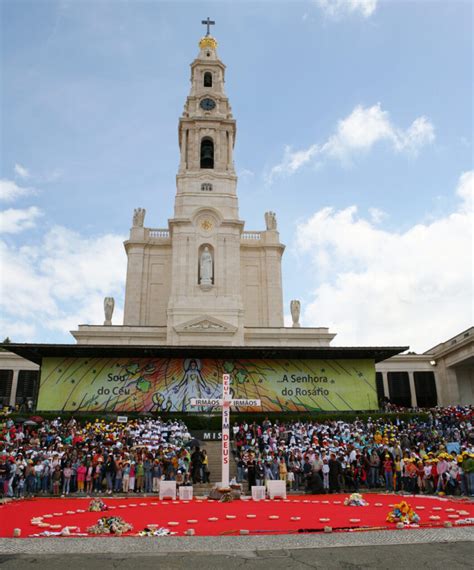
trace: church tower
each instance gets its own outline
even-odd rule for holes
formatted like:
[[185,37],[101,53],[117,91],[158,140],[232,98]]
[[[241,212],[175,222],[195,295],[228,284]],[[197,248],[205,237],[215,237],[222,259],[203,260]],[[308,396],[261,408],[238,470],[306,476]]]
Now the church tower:
[[240,246],[243,223],[239,218],[236,190],[237,181],[233,159],[236,125],[224,87],[225,67],[218,57],[216,40],[208,34],[199,43],[200,52],[191,65],[191,87],[179,124],[180,163],[178,172],[174,216],[169,222],[173,241],[172,258],[172,284],[167,313],[168,344],[194,344],[195,337],[204,335],[218,343],[243,344],[244,312],[241,290]]
[[144,225],[145,209],[135,209],[129,240],[124,243],[128,259],[123,326],[112,326],[108,316],[103,326],[81,325],[73,334],[79,343],[93,343],[189,346],[327,346],[333,337],[326,329],[306,329],[299,326],[299,302],[292,301],[293,328],[284,327],[281,262],[284,246],[280,243],[275,212],[267,211],[264,216],[266,229],[262,231],[244,231],[244,223],[239,216],[236,175],[233,157],[236,134],[236,124],[225,89],[225,66],[218,57],[217,42],[209,33],[209,25],[214,23],[207,19],[207,34],[199,41],[199,53],[191,65],[191,85],[178,126],[179,162],[173,218],[168,219],[168,228],[149,228]]
[[245,327],[283,327],[281,272],[281,258],[284,248],[279,242],[275,215],[269,211],[266,215],[267,232],[244,232],[244,223],[239,217],[236,176],[233,155],[236,133],[236,124],[225,89],[225,66],[217,55],[217,42],[209,33],[200,40],[198,57],[191,63],[191,88],[179,121],[178,136],[180,159],[176,182],[174,215],[167,230],[155,230],[142,227],[144,212],[137,210],[130,238],[125,244],[129,260],[127,278],[124,325],[135,326],[166,326],[166,345],[245,345]]

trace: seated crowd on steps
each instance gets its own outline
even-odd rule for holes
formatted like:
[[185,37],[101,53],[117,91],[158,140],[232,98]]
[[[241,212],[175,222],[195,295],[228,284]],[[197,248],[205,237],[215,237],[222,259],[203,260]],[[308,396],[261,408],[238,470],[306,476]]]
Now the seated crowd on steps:
[[261,424],[235,422],[233,428],[233,450],[237,468],[237,483],[247,482],[249,489],[253,485],[264,485],[267,480],[285,480],[289,490],[317,493],[366,490],[370,489],[412,493],[463,495],[474,495],[474,409],[470,407],[436,408],[428,412],[428,420],[401,421],[395,414],[393,422],[383,419],[351,422],[339,421],[265,421]]
[[19,497],[37,495],[90,495],[94,493],[158,493],[161,480],[175,480],[178,486],[210,480],[206,451],[191,447],[193,443],[189,430],[182,421],[151,419],[132,420],[125,423],[108,422],[98,419],[93,422],[81,422],[74,419],[65,420],[57,419],[34,425],[17,424],[11,419],[6,419],[0,433],[0,496]]

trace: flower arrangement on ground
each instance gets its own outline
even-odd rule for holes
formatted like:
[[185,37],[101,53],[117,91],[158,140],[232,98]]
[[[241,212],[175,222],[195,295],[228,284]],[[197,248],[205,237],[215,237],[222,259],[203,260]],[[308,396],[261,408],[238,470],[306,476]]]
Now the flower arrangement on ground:
[[234,499],[231,492],[230,492],[222,494],[222,495],[219,501],[219,502],[224,503],[232,502]]
[[391,522],[400,522],[406,524],[415,524],[419,522],[420,518],[418,514],[414,511],[410,504],[405,501],[401,501],[400,503],[393,506],[393,510],[388,513],[386,521]]
[[92,526],[87,529],[90,534],[111,534],[120,535],[127,532],[131,531],[134,527],[132,525],[126,522],[120,517],[103,517],[98,520],[96,524]]
[[170,529],[163,527],[157,527],[154,525],[150,525],[146,527],[143,530],[138,533],[138,536],[152,536],[156,537],[165,536],[172,534],[176,534],[175,532],[171,532]]
[[349,506],[367,506],[368,503],[365,500],[361,494],[357,493],[352,493],[349,497],[344,500],[344,505]]
[[100,512],[104,511],[108,509],[107,505],[104,503],[102,499],[98,498],[93,498],[90,503],[88,509],[88,511],[93,512]]

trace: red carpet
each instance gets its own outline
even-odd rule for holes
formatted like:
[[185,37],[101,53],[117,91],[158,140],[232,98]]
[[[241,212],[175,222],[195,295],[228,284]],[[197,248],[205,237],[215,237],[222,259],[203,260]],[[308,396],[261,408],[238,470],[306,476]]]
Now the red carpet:
[[[194,500],[188,503],[167,501],[161,502],[155,497],[104,498],[104,502],[113,509],[101,513],[87,511],[90,499],[58,499],[37,498],[11,502],[0,506],[0,537],[12,537],[14,528],[20,528],[22,539],[46,530],[59,531],[65,526],[75,526],[85,533],[87,528],[96,523],[101,516],[119,516],[134,526],[131,536],[149,524],[156,524],[176,532],[180,537],[188,527],[195,529],[196,535],[208,535],[239,534],[239,529],[247,529],[252,534],[296,533],[301,529],[323,530],[324,526],[330,526],[335,530],[348,530],[352,528],[395,528],[395,524],[385,522],[392,505],[406,499],[420,516],[420,527],[439,526],[448,520],[454,524],[455,520],[474,516],[474,503],[465,500],[441,499],[434,497],[405,497],[381,494],[369,494],[363,495],[370,505],[363,507],[344,506],[343,502],[347,494],[334,495],[319,495],[289,496],[288,501],[236,501],[229,503]],[[43,521],[62,526],[58,529],[37,527],[31,524],[31,518],[52,514]],[[169,521],[179,522],[177,526],[169,527]],[[82,508],[85,512],[66,513]],[[208,517],[217,517],[218,521],[210,522]],[[225,515],[234,515],[235,519],[228,520]],[[270,519],[271,514],[279,516],[277,520]],[[439,516],[439,520],[430,520],[430,516]],[[255,514],[256,518],[247,518],[247,514]],[[190,518],[199,522],[187,523]],[[290,517],[301,517],[296,522]],[[470,514],[458,514],[463,510]],[[349,519],[360,519],[359,523]]]

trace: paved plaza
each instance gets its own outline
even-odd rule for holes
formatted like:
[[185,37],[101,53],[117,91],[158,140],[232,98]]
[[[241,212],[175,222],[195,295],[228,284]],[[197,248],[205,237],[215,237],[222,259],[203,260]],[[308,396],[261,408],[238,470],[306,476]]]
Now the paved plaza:
[[40,539],[0,539],[0,567],[10,570],[46,567],[50,570],[85,567],[91,570],[142,568],[179,569],[188,567],[191,562],[202,569],[267,568],[274,570],[286,568],[297,569],[301,568],[384,569],[409,567],[458,569],[469,568],[474,551],[474,528],[457,528],[453,529],[440,529],[305,535],[248,537],[136,538]]

